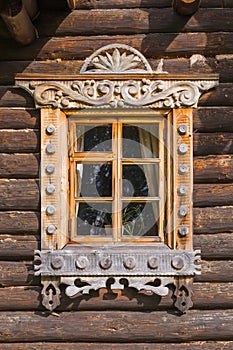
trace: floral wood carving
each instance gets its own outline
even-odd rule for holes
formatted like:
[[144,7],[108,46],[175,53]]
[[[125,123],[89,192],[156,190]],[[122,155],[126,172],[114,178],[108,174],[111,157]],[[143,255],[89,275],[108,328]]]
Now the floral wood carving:
[[152,73],[152,69],[147,61],[141,53],[135,49],[127,45],[119,44],[111,44],[113,45],[108,45],[101,48],[95,52],[88,58],[86,60],[80,71],[80,74],[94,73],[103,74],[108,74],[112,73],[116,74],[139,73]]

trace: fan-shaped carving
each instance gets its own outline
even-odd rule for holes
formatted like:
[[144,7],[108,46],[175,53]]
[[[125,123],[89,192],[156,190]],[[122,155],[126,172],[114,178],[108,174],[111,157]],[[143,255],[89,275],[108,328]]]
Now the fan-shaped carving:
[[113,45],[108,45],[101,48],[91,55],[84,63],[80,71],[81,74],[88,73],[108,74],[112,73],[116,74],[135,73],[152,73],[152,70],[149,64],[145,58],[140,52],[133,48],[127,45],[121,44],[111,44]]

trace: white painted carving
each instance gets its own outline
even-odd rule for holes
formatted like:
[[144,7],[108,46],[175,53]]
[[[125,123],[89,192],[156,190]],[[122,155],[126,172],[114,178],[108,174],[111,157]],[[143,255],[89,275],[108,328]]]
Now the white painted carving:
[[84,63],[80,71],[80,74],[98,73],[99,74],[108,74],[115,73],[113,74],[140,73],[152,73],[152,70],[149,64],[145,58],[140,52],[133,48],[127,45],[121,44],[113,44],[102,47],[91,55]]

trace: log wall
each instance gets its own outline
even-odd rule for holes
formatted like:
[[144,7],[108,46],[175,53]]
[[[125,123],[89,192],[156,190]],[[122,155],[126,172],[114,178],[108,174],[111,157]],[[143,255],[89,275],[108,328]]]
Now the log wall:
[[[182,17],[172,11],[171,0],[79,0],[76,10],[69,12],[65,1],[61,0],[39,1],[41,13],[35,23],[39,38],[30,46],[20,47],[11,39],[4,25],[0,23],[0,220],[0,348],[13,350],[50,349],[85,349],[150,350],[181,349],[228,350],[233,349],[233,297],[233,95],[233,2],[229,0],[202,0],[200,9],[191,17]],[[40,248],[39,143],[40,126],[39,113],[35,110],[31,97],[24,91],[14,86],[14,75],[21,72],[62,73],[78,73],[84,58],[103,45],[117,42],[131,45],[143,53],[155,69],[163,62],[163,70],[172,73],[220,73],[220,86],[202,97],[194,116],[194,246],[202,249],[203,271],[201,276],[196,277],[193,289],[194,308],[181,316],[176,313],[172,305],[171,295],[161,299],[157,296],[149,297],[129,289],[116,293],[103,290],[71,300],[63,296],[63,303],[57,311],[50,314],[41,307],[39,278],[35,277],[32,263],[34,250]]]

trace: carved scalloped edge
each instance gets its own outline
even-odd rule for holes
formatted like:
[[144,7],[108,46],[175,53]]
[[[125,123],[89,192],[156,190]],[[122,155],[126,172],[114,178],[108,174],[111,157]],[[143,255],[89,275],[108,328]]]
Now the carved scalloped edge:
[[42,255],[41,257],[42,252],[39,250],[35,250],[34,255],[34,269],[35,273],[34,271],[35,276],[39,276],[41,274],[42,262]]
[[[173,283],[174,279],[173,277],[159,277],[153,276],[149,277],[116,277],[112,278],[114,283],[110,284],[112,290],[124,290],[126,281],[128,287],[136,288],[139,291],[143,290],[152,293],[156,294],[160,296],[165,296],[169,294],[169,289],[166,285]],[[65,294],[69,297],[75,297],[80,293],[84,294],[88,294],[92,290],[96,290],[102,288],[106,288],[106,284],[110,277],[99,278],[93,277],[62,277],[60,282],[69,286],[65,290]],[[77,279],[86,284],[78,288],[74,283]],[[155,286],[147,283],[153,283],[155,279],[160,282],[160,285]]]
[[200,275],[201,273],[202,266],[200,262],[201,260],[201,250],[197,249],[199,250],[195,250],[194,253],[195,253],[194,257],[194,261],[195,273],[196,275]]

